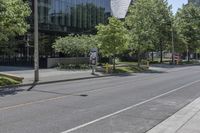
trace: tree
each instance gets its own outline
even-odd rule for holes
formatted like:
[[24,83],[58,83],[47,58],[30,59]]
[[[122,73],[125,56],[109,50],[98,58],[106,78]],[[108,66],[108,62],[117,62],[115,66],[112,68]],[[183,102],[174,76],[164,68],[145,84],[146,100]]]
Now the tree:
[[154,51],[152,50],[158,49],[161,53],[161,63],[162,61],[162,53],[165,48],[165,44],[168,44],[170,35],[171,35],[171,25],[172,21],[171,16],[172,16],[171,7],[168,6],[167,0],[138,0],[130,7],[128,15],[126,19],[126,23],[130,32],[132,38],[132,42],[131,47],[135,47],[138,54],[138,62],[139,66],[140,64],[141,53],[150,50]]
[[86,55],[90,52],[91,48],[97,47],[97,42],[94,36],[90,35],[89,36],[87,35],[69,35],[65,37],[61,37],[57,39],[53,45],[53,49],[54,48],[56,52],[61,52],[61,53],[69,55],[78,57],[79,55],[83,55],[88,56]]
[[0,0],[0,41],[8,40],[8,38],[12,36],[20,35],[24,34],[27,30],[29,26],[26,21],[26,19],[30,14],[31,11],[29,7],[28,3],[27,3],[22,0]]
[[184,5],[182,9],[179,9],[176,15],[175,20],[175,26],[177,30],[177,32],[179,36],[182,43],[178,45],[180,45],[186,49],[184,50],[188,52],[188,61],[190,61],[190,56],[189,56],[191,52],[196,52],[197,49],[200,48],[200,28],[199,30],[200,24],[200,8],[190,3],[191,4],[185,5]]
[[113,68],[115,71],[115,60],[116,56],[124,51],[127,47],[129,41],[129,37],[127,29],[124,26],[124,22],[121,21],[114,17],[110,17],[112,18],[109,18],[109,21],[108,25],[105,25],[101,24],[96,27],[97,29],[97,39],[98,39],[100,43],[99,47],[103,55],[114,58],[113,59]]
[[125,21],[128,28],[130,32],[131,40],[131,44],[130,42],[129,47],[133,52],[133,50],[137,52],[138,54],[138,65],[140,65],[141,59],[141,53],[153,48],[153,42],[155,42],[155,36],[156,28],[152,17],[154,16],[153,0],[137,0],[129,9],[128,16],[127,16]]
[[153,0],[153,6],[154,4],[153,10],[154,8],[154,13],[153,19],[156,29],[156,31],[154,35],[157,39],[156,38],[157,42],[155,43],[155,47],[159,47],[158,48],[161,54],[160,59],[161,64],[163,61],[163,52],[165,48],[166,50],[167,44],[170,44],[171,40],[172,25],[173,23],[172,15],[171,6],[169,6],[167,0]]

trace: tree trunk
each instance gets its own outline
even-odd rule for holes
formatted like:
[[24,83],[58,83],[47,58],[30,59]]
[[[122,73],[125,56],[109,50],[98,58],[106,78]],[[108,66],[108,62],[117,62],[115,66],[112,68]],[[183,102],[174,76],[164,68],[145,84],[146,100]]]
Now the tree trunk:
[[115,58],[116,58],[114,54],[113,61],[113,68],[114,72],[116,69],[116,65]]
[[140,46],[139,44],[138,51],[138,65],[140,68],[141,64],[141,55]]
[[161,40],[160,42],[160,55],[161,53],[160,58],[160,63],[163,63],[163,45]]
[[188,62],[190,62],[190,53],[188,48],[187,51]]
[[77,67],[78,63],[78,53],[76,53],[76,59],[75,64]]
[[151,54],[152,58],[152,63],[154,60],[154,54],[153,50]]
[[138,66],[140,67],[141,66],[141,62],[140,53],[138,53]]
[[172,51],[172,63],[174,66],[175,62],[174,57],[174,53]]

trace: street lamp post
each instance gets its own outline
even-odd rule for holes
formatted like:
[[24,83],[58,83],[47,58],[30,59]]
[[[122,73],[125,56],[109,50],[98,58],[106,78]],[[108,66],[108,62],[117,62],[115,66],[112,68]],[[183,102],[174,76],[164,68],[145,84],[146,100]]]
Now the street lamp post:
[[38,0],[34,0],[34,82],[38,82],[39,80],[39,57],[38,42]]
[[175,54],[174,41],[174,36],[173,25],[173,21],[171,25],[172,25],[172,64],[175,64],[175,59],[174,58]]

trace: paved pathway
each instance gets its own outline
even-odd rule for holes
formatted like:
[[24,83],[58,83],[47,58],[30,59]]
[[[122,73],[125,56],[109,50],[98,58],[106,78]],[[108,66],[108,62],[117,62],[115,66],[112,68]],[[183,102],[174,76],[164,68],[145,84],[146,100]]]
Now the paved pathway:
[[[75,71],[71,71],[59,70],[55,68],[53,69],[40,69],[40,82],[50,82],[61,81],[77,79],[82,79],[87,78],[85,79],[91,78],[107,76],[106,74],[98,72],[94,75],[91,74],[91,70]],[[0,72],[16,75],[22,77],[24,77],[23,84],[29,84],[34,82],[34,72],[33,68],[20,67],[16,67],[0,66]],[[190,67],[188,66],[183,66],[165,65],[154,65],[150,67],[151,72],[156,72],[166,73],[190,69]]]
[[200,133],[200,97],[193,102],[166,120],[164,121],[160,124],[154,128],[147,132],[148,133]]
[[[98,72],[94,75],[91,74],[91,70],[75,71],[69,71],[54,69],[40,69],[40,82],[49,82],[54,81],[67,80],[71,79],[88,78],[103,76],[107,76],[106,75]],[[1,66],[0,67],[0,72],[16,75],[22,77],[24,77],[23,84],[26,84],[33,83],[34,79],[34,70],[31,68],[12,67]]]

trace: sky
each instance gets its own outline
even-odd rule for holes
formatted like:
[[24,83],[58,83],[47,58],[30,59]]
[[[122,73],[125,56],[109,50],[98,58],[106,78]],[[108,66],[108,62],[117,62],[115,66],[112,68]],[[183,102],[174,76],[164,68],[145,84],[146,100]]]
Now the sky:
[[178,8],[182,7],[182,5],[188,3],[188,0],[168,0],[169,4],[172,5],[173,9],[173,13],[175,14],[177,12]]

